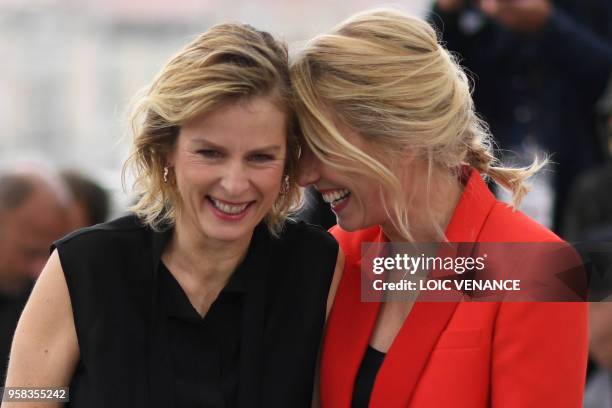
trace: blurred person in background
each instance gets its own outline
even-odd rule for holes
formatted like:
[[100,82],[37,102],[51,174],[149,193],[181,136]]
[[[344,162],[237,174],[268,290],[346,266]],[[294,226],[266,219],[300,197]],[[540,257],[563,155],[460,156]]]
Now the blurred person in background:
[[[612,162],[609,158],[606,164],[584,173],[576,179],[570,191],[567,210],[562,224],[562,235],[568,239],[578,243],[588,249],[591,244],[596,251],[595,256],[587,258],[593,268],[591,285],[594,290],[608,296],[608,300],[590,304],[589,313],[590,350],[589,373],[585,393],[584,408],[612,408],[612,304],[609,296],[612,291],[612,253],[604,250],[605,246],[598,249],[598,243],[604,242],[608,249],[612,240],[612,193],[610,189],[612,185]],[[612,157],[612,79],[605,94],[597,105],[599,135],[603,145],[608,147],[609,157]]]
[[10,345],[17,322],[35,279],[42,270],[47,259],[51,243],[69,231],[68,210],[71,204],[68,191],[62,184],[61,179],[47,170],[31,164],[16,164],[0,172],[0,379],[4,383]]
[[73,198],[73,205],[70,211],[71,223],[71,230],[73,230],[102,223],[106,221],[110,212],[110,198],[108,192],[95,181],[79,171],[72,169],[65,169],[60,172],[62,178],[70,190]]
[[[293,107],[286,44],[246,24],[226,23],[213,26],[177,53],[164,67],[136,105],[132,116],[133,146],[125,168],[135,171],[134,194],[139,198],[130,215],[71,234],[55,243],[55,248],[33,290],[18,325],[12,347],[6,386],[70,386],[70,407],[82,407],[310,407],[317,354],[320,344],[334,270],[343,267],[337,243],[330,234],[319,228],[286,219],[302,201],[297,181],[299,147]],[[33,405],[4,403],[1,407]]]
[[589,349],[591,358],[598,367],[590,377],[586,387],[584,404],[584,408],[612,408],[612,299],[598,303],[591,303],[589,309]]
[[608,0],[436,0],[430,20],[437,25],[448,48],[458,53],[462,65],[473,73],[475,83],[474,96],[477,110],[489,124],[498,144],[504,152],[504,161],[525,164],[535,155],[550,154],[555,165],[534,180],[533,191],[520,208],[540,222],[558,231],[564,212],[570,186],[578,174],[603,162],[605,151],[595,136],[595,103],[605,89],[612,66],[612,3]]
[[567,207],[564,217],[561,230],[563,236],[572,241],[586,241],[590,242],[603,241],[612,241],[612,192],[610,188],[612,184],[612,139],[612,76],[606,93],[597,104],[597,111],[598,135],[608,154],[607,162],[593,169],[586,171],[576,178],[570,189]]

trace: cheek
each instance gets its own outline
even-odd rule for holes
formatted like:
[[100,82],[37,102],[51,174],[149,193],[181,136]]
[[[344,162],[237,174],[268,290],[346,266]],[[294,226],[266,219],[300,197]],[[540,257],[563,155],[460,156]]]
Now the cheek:
[[211,184],[217,177],[216,173],[217,171],[214,166],[196,165],[183,167],[180,172],[176,174],[177,185],[178,185],[180,191],[185,191],[196,190]]
[[378,187],[373,183],[364,183],[364,188],[358,190],[358,200],[361,210],[363,213],[364,218],[372,218],[379,222],[381,216],[385,214],[385,201],[381,195]]
[[267,195],[273,196],[272,198],[276,199],[276,196],[281,189],[283,174],[284,173],[282,168],[278,169],[269,169],[263,170],[257,174],[254,179],[254,183],[261,192]]

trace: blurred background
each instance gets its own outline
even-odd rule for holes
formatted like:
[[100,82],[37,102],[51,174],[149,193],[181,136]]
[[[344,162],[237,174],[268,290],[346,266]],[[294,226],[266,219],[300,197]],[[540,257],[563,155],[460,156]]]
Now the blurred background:
[[[49,243],[72,229],[97,223],[123,213],[129,200],[121,185],[121,169],[129,151],[127,108],[133,95],[148,84],[173,53],[213,24],[229,20],[245,22],[287,40],[292,52],[299,51],[304,42],[360,10],[389,5],[430,20],[442,34],[442,39],[474,79],[474,96],[477,110],[490,123],[501,160],[508,164],[525,165],[537,156],[551,155],[552,165],[533,182],[533,190],[520,209],[569,241],[612,241],[612,81],[612,0],[406,0],[398,4],[369,0],[235,0],[0,0],[0,346],[0,379],[16,322],[34,279],[47,258]],[[591,361],[585,407],[612,407],[612,302],[591,305]],[[41,176],[41,166],[7,176],[1,171],[27,159],[61,171],[59,182]],[[328,227],[335,219],[314,194],[305,219]],[[51,226],[57,210],[71,206],[69,223]]]
[[[246,22],[285,38],[294,50],[308,39],[356,12],[382,3],[370,0],[332,1],[314,0],[308,2],[308,7],[301,1],[259,0],[255,1],[187,0],[0,0],[0,48],[2,55],[0,70],[0,120],[3,130],[0,135],[0,157],[32,156],[56,166],[75,168],[94,178],[113,194],[112,211],[115,215],[125,206],[126,198],[121,189],[120,170],[128,152],[129,140],[121,140],[127,134],[126,110],[133,95],[149,83],[160,68],[177,50],[211,25],[228,20]],[[405,10],[422,16],[426,14],[429,4],[428,0],[412,0],[398,6]]]

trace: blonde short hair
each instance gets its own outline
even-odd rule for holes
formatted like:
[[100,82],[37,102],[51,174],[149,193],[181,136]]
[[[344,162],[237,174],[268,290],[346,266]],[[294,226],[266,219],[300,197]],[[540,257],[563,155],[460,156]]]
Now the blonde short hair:
[[250,26],[236,23],[224,23],[212,27],[185,47],[166,64],[153,82],[136,102],[131,115],[132,131],[134,137],[131,155],[124,166],[124,181],[126,169],[131,169],[135,176],[134,190],[139,199],[131,208],[146,224],[157,230],[173,225],[180,200],[172,177],[164,184],[163,175],[167,155],[174,147],[181,125],[198,115],[215,110],[224,104],[259,96],[270,96],[287,115],[287,156],[282,191],[266,218],[267,226],[273,234],[278,234],[286,217],[300,205],[302,192],[297,184],[297,163],[299,151],[290,87],[287,46],[267,33],[257,30]]
[[[389,164],[406,157],[406,151],[427,161],[428,185],[434,168],[447,168],[459,174],[463,165],[469,165],[512,192],[516,206],[528,190],[523,181],[536,172],[543,164],[537,162],[526,168],[499,167],[492,150],[491,136],[486,125],[475,113],[470,83],[454,57],[440,44],[434,29],[424,21],[395,10],[386,9],[366,12],[353,16],[328,33],[314,38],[296,58],[291,65],[292,81],[296,95],[296,107],[305,142],[322,161],[337,168],[376,177],[394,198],[387,212],[398,231],[407,239],[411,239],[408,223],[407,202],[398,178]],[[381,154],[368,154],[347,142],[334,124],[334,119],[338,119],[359,134]]]

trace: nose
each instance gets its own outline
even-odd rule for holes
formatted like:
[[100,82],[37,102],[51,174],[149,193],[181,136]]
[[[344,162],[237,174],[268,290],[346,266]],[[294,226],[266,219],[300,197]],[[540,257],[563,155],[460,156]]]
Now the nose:
[[320,179],[319,166],[319,160],[312,152],[307,146],[302,151],[299,163],[299,169],[298,184],[303,187],[307,187],[309,185],[314,184]]
[[221,179],[220,184],[224,191],[228,194],[228,198],[233,197],[240,198],[248,189],[250,184],[248,170],[240,160],[229,164]]

